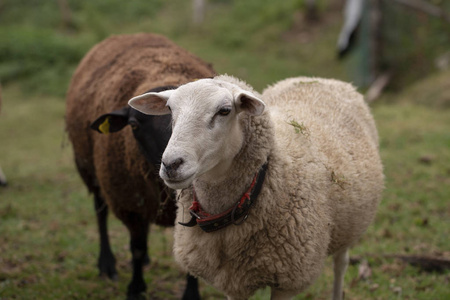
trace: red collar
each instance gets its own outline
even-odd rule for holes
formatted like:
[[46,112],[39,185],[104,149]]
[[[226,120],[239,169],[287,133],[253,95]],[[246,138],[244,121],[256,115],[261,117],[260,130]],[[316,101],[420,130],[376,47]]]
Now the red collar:
[[[192,219],[186,223],[179,222],[180,225],[191,227],[197,225],[206,232],[212,232],[220,229],[232,224],[239,225],[247,219],[249,211],[260,192],[264,181],[267,168],[267,161],[255,175],[251,184],[248,190],[234,206],[219,214],[212,215],[204,211],[197,200],[195,190],[193,193],[193,201],[189,211]],[[239,222],[238,220],[242,218]]]

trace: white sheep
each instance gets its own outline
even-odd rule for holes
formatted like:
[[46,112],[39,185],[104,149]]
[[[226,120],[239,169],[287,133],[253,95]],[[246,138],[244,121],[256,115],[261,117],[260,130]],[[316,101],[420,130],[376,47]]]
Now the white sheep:
[[272,299],[289,299],[307,288],[319,276],[328,255],[334,255],[334,281],[333,299],[342,299],[344,274],[348,264],[348,249],[359,239],[373,219],[383,187],[382,167],[378,151],[378,139],[374,121],[361,95],[349,84],[334,80],[315,78],[295,78],[284,80],[265,90],[262,96],[245,83],[229,76],[224,75],[209,79],[203,79],[183,85],[176,90],[145,94],[131,99],[129,104],[144,113],[158,115],[172,113],[173,133],[162,158],[160,175],[169,187],[179,190],[177,220],[180,224],[175,227],[174,255],[181,267],[195,275],[201,277],[227,295],[228,299],[247,299],[258,289],[270,286]]

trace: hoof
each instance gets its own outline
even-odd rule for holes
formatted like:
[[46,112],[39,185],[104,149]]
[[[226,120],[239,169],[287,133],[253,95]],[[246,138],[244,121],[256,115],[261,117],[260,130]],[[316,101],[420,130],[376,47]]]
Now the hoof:
[[199,300],[201,299],[199,291],[198,283],[198,279],[194,277],[191,275],[187,275],[187,282],[185,290],[183,295],[182,300]]
[[115,267],[115,259],[111,252],[110,254],[108,254],[100,255],[98,262],[99,274],[100,277],[104,278],[108,278],[114,281],[116,281],[118,277],[118,274]]
[[146,285],[144,281],[142,280],[136,280],[135,278],[135,280],[131,282],[128,286],[127,293],[127,300],[145,300],[146,298],[145,293],[146,289]]
[[118,280],[118,274],[116,273],[110,273],[112,272],[108,273],[102,272],[98,275],[103,279],[108,279],[115,282],[116,281]]
[[139,293],[141,294],[133,295],[127,295],[127,296],[126,300],[145,300],[147,299],[145,295],[145,293]]

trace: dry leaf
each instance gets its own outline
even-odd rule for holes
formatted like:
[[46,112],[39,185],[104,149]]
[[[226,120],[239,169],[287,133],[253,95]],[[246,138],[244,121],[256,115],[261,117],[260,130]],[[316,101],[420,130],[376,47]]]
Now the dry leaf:
[[365,259],[361,261],[361,262],[358,269],[358,279],[363,280],[365,280],[371,277],[372,273],[372,272],[367,260]]

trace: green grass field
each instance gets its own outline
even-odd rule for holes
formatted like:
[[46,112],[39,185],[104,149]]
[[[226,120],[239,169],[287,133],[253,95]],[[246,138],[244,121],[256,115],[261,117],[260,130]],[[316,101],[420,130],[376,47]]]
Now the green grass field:
[[[3,104],[0,119],[0,164],[10,182],[7,188],[0,187],[0,299],[123,299],[131,274],[128,234],[125,228],[114,216],[110,216],[109,228],[112,246],[118,262],[119,280],[114,282],[98,277],[97,267],[98,241],[93,203],[74,167],[71,148],[64,130],[65,101],[63,95],[68,83],[68,76],[75,65],[70,65],[59,78],[51,62],[47,62],[48,70],[43,70],[44,82],[38,76],[11,80],[3,86]],[[450,272],[429,272],[393,256],[398,255],[428,257],[450,260],[450,103],[449,93],[450,71],[445,71],[420,81],[400,92],[386,94],[371,106],[379,129],[381,154],[386,174],[386,189],[374,223],[360,242],[350,253],[355,263],[350,266],[345,279],[346,299],[443,299],[450,299]],[[270,26],[264,32],[256,32],[254,38],[248,41],[237,33],[222,39],[218,32],[232,26],[222,18],[212,27],[186,28],[180,25],[190,20],[179,12],[172,13],[177,3],[163,7],[154,17],[127,25],[87,15],[81,15],[89,20],[92,30],[83,29],[72,45],[93,45],[92,35],[106,36],[112,33],[150,31],[162,33],[205,60],[212,62],[219,73],[228,73],[244,79],[259,90],[277,80],[297,75],[320,76],[351,80],[348,66],[335,60],[334,46],[339,23],[337,18],[328,20],[315,29],[303,29],[307,42],[301,43],[282,27]],[[148,299],[179,299],[184,287],[184,277],[171,257],[172,230],[153,226],[149,244],[151,263],[145,270]],[[332,287],[332,262],[329,258],[323,274],[314,285],[295,299],[329,299]],[[201,293],[204,299],[222,299],[224,295],[202,282]],[[225,1],[217,1],[210,14],[217,10],[233,13]],[[270,299],[270,292],[262,289],[252,299]],[[33,87],[47,83],[49,88],[39,88],[34,92]],[[362,270],[370,271],[370,275],[359,275]],[[250,24],[242,31],[255,29]],[[266,21],[274,17],[268,13]],[[365,259],[369,266],[363,267]]]
[[[97,277],[96,260],[98,245],[92,200],[85,190],[74,168],[71,150],[63,131],[64,98],[24,97],[16,86],[5,88],[3,113],[0,122],[0,161],[9,181],[9,186],[0,190],[0,299],[121,299],[131,274],[127,231],[115,218],[110,218],[110,232],[120,274],[119,282],[112,282]],[[352,252],[352,257],[367,258],[373,275],[365,280],[358,280],[358,264],[351,266],[346,277],[346,299],[446,299],[450,294],[448,285],[450,277],[449,271],[442,274],[424,272],[397,259],[385,257],[390,254],[417,255],[450,258],[450,202],[450,122],[448,110],[432,109],[405,99],[399,103],[394,96],[384,98],[373,107],[381,138],[381,152],[386,172],[386,190],[374,224]],[[153,227],[150,243],[152,262],[146,272],[150,299],[177,299],[183,287],[183,279],[171,257],[171,230]],[[331,259],[323,275],[300,299],[327,299],[332,287]],[[205,299],[214,299],[221,294],[202,284],[202,293]],[[268,291],[260,291],[253,299],[268,299]]]

